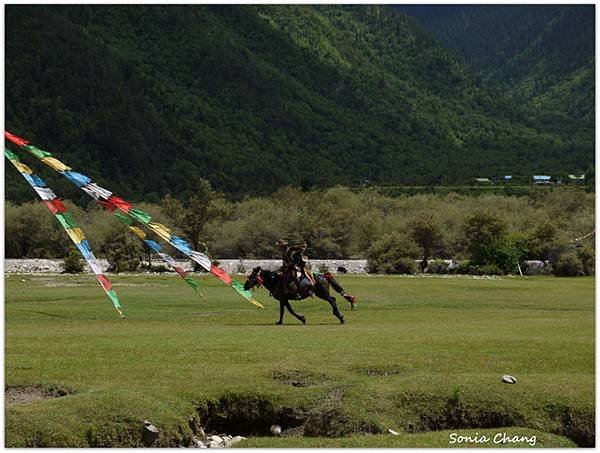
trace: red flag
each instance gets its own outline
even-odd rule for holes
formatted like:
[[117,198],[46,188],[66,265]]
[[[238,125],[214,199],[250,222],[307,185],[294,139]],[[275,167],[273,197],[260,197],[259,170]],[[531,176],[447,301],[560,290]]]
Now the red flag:
[[11,141],[17,145],[21,147],[27,145],[29,142],[24,139],[13,134],[7,131],[4,132],[6,138]]
[[108,200],[108,201],[121,210],[128,213],[128,212],[132,207],[132,205],[124,200],[116,196],[112,195],[111,195]]
[[232,280],[230,276],[224,271],[212,263],[211,266],[210,272],[225,283],[230,284]]
[[43,201],[46,205],[54,214],[66,212],[66,208],[58,198],[53,199],[55,200],[47,201]]
[[175,266],[174,268],[177,273],[183,278],[187,277],[188,274],[187,273],[183,268],[179,266]]
[[109,201],[106,201],[98,199],[97,201],[107,210],[111,212],[113,212],[118,208],[114,204]]
[[112,288],[112,283],[103,275],[105,274],[99,274],[96,276],[99,281],[106,292],[110,291]]

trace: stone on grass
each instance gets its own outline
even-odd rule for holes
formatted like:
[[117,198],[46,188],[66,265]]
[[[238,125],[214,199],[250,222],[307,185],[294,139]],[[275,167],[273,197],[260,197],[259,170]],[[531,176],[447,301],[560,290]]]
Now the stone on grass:
[[501,380],[503,383],[514,384],[518,381],[517,380],[514,376],[508,375],[504,375]]
[[159,431],[152,423],[148,421],[144,421],[144,425],[142,434],[142,438],[144,445],[148,447],[154,444],[159,435]]

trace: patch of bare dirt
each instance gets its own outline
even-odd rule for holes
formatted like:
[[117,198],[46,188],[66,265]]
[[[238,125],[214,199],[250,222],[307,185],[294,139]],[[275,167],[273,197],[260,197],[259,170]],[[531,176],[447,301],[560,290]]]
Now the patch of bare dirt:
[[5,405],[18,405],[29,404],[36,401],[60,397],[67,395],[67,391],[60,389],[45,389],[41,387],[33,386],[27,387],[9,387],[5,389]]

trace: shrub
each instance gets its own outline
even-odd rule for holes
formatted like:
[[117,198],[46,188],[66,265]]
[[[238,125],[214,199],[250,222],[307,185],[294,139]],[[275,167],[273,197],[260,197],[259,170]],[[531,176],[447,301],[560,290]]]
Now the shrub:
[[[479,267],[486,266],[481,269],[499,271],[493,273],[517,273],[517,265],[527,253],[527,238],[519,234],[508,232],[506,224],[499,218],[489,213],[481,212],[475,214],[467,219],[465,225],[465,234],[468,244],[468,251],[470,252],[473,264]],[[471,272],[480,272],[476,266]]]
[[109,263],[109,271],[117,273],[137,270],[141,262],[141,256],[144,252],[139,240],[123,230],[118,224],[117,227],[103,245],[102,249]]
[[577,249],[577,255],[582,262],[583,272],[586,276],[591,276],[595,275],[595,255],[594,250],[590,247],[582,247]]
[[169,272],[171,271],[169,268],[162,264],[156,265],[148,263],[143,263],[139,265],[139,268],[144,269],[150,272],[161,273]]
[[422,256],[424,261],[427,261],[435,252],[443,249],[443,243],[442,234],[439,225],[434,219],[432,215],[421,214],[407,225],[411,232],[411,236],[415,242],[421,249]]
[[418,249],[415,243],[408,237],[399,233],[396,232],[386,235],[371,245],[367,252],[367,271],[371,273],[417,273],[418,267],[414,260],[415,260],[418,254]]
[[73,247],[70,247],[67,254],[62,261],[62,265],[63,273],[75,274],[82,273],[85,265],[83,260],[81,259],[81,255],[79,251]]
[[428,262],[427,271],[428,273],[437,274],[446,274],[450,272],[448,268],[449,268],[449,263],[446,262],[442,260],[433,260]]
[[416,261],[413,259],[405,257],[400,257],[393,261],[382,262],[379,266],[379,272],[387,274],[408,274],[413,275],[419,272],[419,267]]
[[572,251],[561,254],[557,260],[554,264],[554,275],[559,276],[575,276],[584,275],[584,267],[582,262],[577,253]]
[[485,264],[483,265],[471,265],[469,268],[469,273],[475,275],[504,275],[504,270],[499,266],[495,264]]

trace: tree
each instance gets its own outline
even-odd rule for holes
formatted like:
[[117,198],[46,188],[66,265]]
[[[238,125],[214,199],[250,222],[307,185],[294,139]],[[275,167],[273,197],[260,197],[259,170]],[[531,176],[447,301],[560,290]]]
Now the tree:
[[465,223],[465,234],[468,244],[468,251],[470,252],[472,264],[477,265],[494,265],[500,270],[506,272],[514,272],[517,266],[527,252],[526,239],[523,235],[514,233],[509,233],[506,223],[499,218],[488,212],[478,212],[467,219]]
[[438,250],[443,247],[443,238],[439,226],[431,215],[427,214],[422,214],[411,222],[409,226],[412,238],[422,250],[422,255],[421,270],[424,271],[427,265],[429,258]]
[[418,251],[416,244],[410,238],[403,234],[397,232],[393,232],[384,236],[380,239],[372,244],[367,252],[368,266],[368,273],[414,274],[418,271],[415,261]]
[[73,247],[69,247],[69,251],[63,260],[62,264],[63,272],[66,273],[75,274],[82,273],[84,269],[84,264],[79,251]]
[[489,260],[490,250],[497,241],[507,233],[507,225],[500,219],[494,215],[488,212],[481,211],[472,215],[466,219],[464,232],[468,243],[467,249],[471,257],[472,262],[476,264],[488,264]]
[[128,232],[120,225],[116,225],[113,233],[107,238],[102,247],[102,251],[109,263],[109,271],[117,273],[131,271],[136,271],[140,264],[144,251],[140,241],[133,235]]
[[192,244],[194,250],[198,250],[202,244],[204,250],[206,246],[203,241],[208,222],[223,219],[228,212],[228,208],[223,194],[214,190],[209,181],[203,178],[198,178],[195,183],[193,195],[183,202],[169,195],[165,196],[162,202],[163,211],[172,221],[176,226],[180,228],[185,236]]

